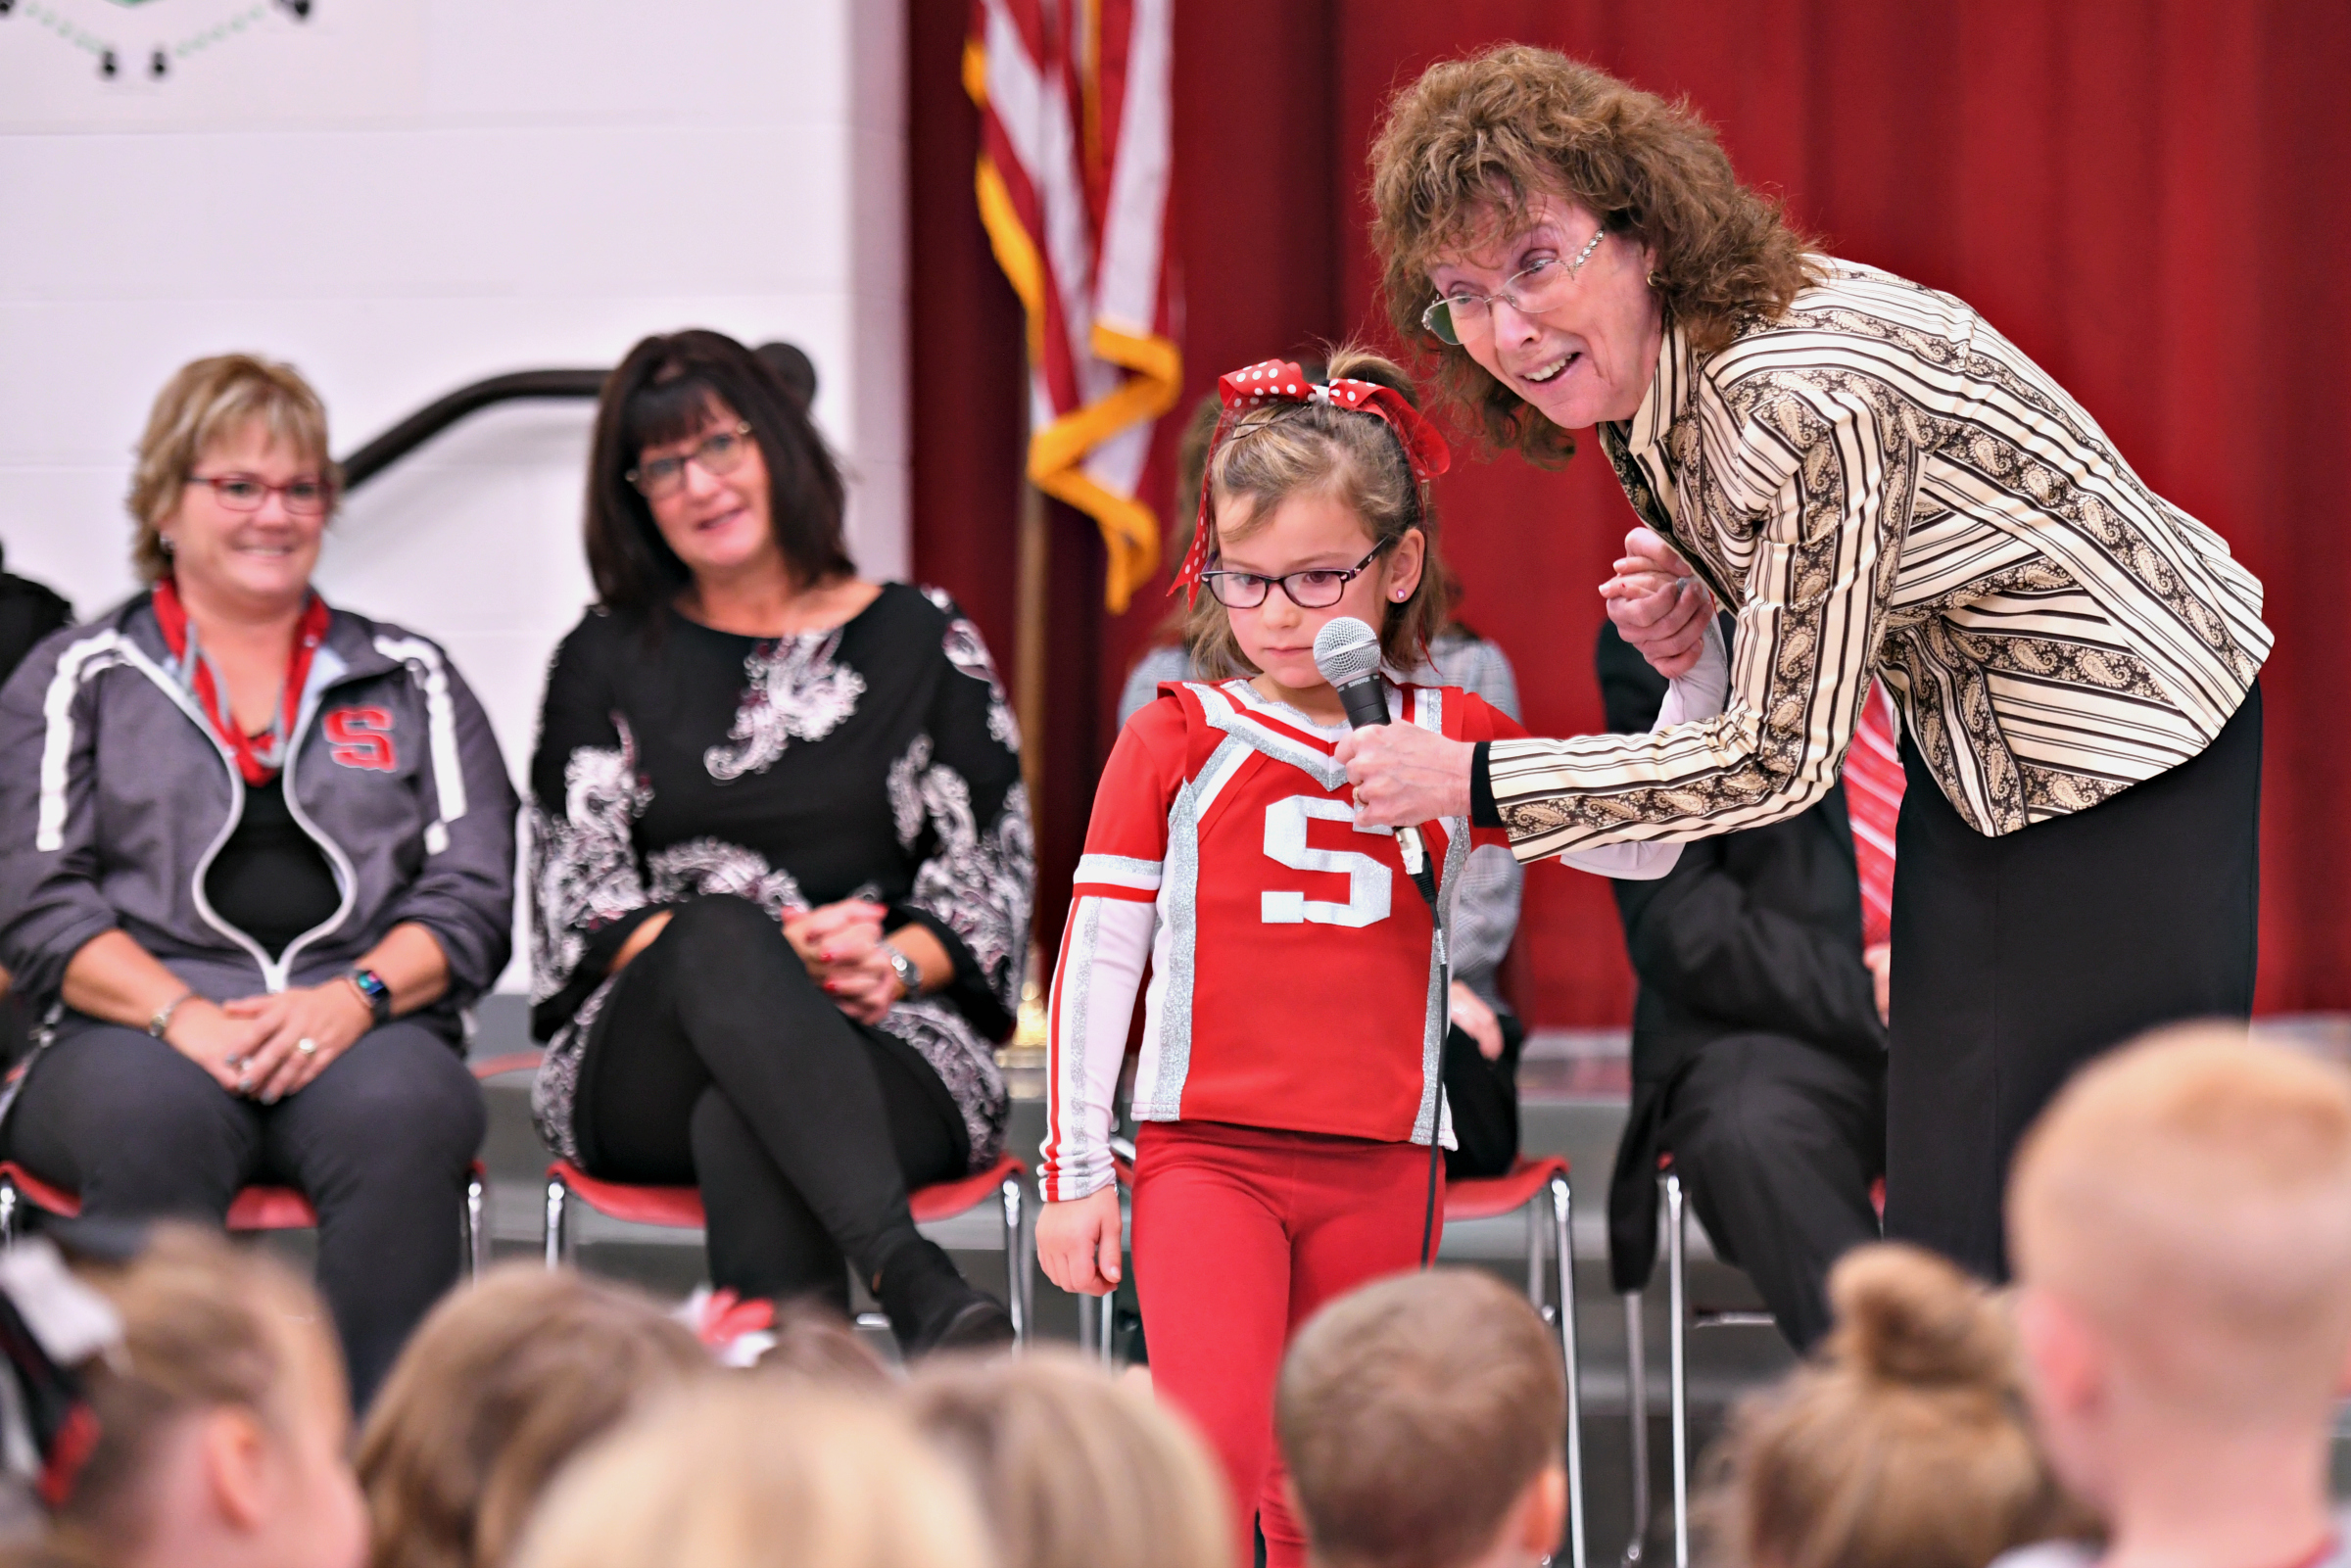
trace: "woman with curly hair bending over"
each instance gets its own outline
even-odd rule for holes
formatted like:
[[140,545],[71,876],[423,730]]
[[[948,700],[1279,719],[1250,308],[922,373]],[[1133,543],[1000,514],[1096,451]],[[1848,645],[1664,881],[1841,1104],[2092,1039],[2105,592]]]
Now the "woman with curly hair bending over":
[[1009,1033],[1026,960],[1034,865],[1014,723],[978,631],[940,593],[857,579],[842,543],[842,479],[798,401],[744,347],[715,332],[690,331],[639,343],[605,387],[592,455],[586,543],[600,599],[554,655],[532,770],[534,1029],[552,1041],[533,1096],[549,1143],[594,1176],[702,1189],[712,1280],[748,1297],[847,1302],[844,1259],[873,1287],[907,1352],[1009,1341],[1010,1321],[911,1223],[907,1189],[983,1168],[1000,1153],[1009,1101],[988,1043]]
[[1569,431],[1592,426],[1641,525],[1607,593],[1612,621],[1666,675],[1694,663],[1716,602],[1736,615],[1730,703],[1718,717],[1639,734],[1466,744],[1402,725],[1355,735],[1341,748],[1367,824],[1412,824],[1458,812],[1505,831],[1521,862],[1609,842],[1692,839],[1794,817],[1834,785],[1876,680],[1898,709],[1906,773],[1893,902],[1886,1227],[1992,1276],[2001,1272],[2000,1179],[2020,1132],[2078,1062],[2162,1019],[2249,1013],[2254,969],[2261,668],[2271,645],[2258,584],[2215,532],[2149,490],[2080,404],[1963,302],[1882,271],[1815,253],[1774,204],[1745,185],[1696,114],[1555,53],[1515,45],[1433,67],[1395,97],[1371,155],[1376,235],[1394,325],[1440,362],[1441,380],[1493,442],[1554,465],[1573,451]]

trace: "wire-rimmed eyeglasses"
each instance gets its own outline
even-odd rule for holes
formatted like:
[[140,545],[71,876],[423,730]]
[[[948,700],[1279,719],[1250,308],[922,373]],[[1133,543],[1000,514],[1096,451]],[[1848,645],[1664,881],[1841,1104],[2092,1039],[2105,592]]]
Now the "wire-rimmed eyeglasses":
[[699,441],[690,451],[651,459],[626,471],[623,476],[648,499],[659,499],[676,493],[684,485],[687,463],[692,462],[713,477],[726,475],[739,467],[753,446],[753,428],[746,422],[740,422],[731,428],[715,432]]
[[1568,290],[1608,231],[1600,227],[1571,261],[1548,257],[1510,276],[1493,295],[1481,295],[1461,287],[1439,298],[1422,312],[1422,325],[1446,345],[1459,346],[1470,338],[1482,339],[1491,329],[1491,306],[1500,299],[1523,315],[1540,315],[1564,304]]
[[287,515],[315,516],[325,512],[333,492],[323,479],[306,476],[275,486],[253,474],[233,472],[215,475],[190,474],[182,485],[207,485],[219,505],[230,512],[247,513],[260,512],[271,493],[280,496]]

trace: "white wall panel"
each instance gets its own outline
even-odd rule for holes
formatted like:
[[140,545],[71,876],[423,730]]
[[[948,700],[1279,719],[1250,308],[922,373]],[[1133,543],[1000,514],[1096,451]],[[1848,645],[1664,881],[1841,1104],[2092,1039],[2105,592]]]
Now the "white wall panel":
[[[22,0],[0,23],[0,534],[10,567],[52,583],[91,614],[131,590],[121,499],[130,453],[155,390],[187,357],[240,348],[293,360],[322,391],[342,452],[456,384],[513,368],[610,364],[642,334],[696,324],[801,345],[820,369],[816,417],[852,476],[851,548],[871,576],[902,576],[908,565],[902,8],[864,0],[314,0],[312,20],[227,0]],[[442,638],[488,705],[519,782],[548,653],[589,594],[578,539],[589,406],[540,404],[479,414],[356,495],[331,534],[320,584],[332,598]],[[175,62],[166,80],[100,80],[72,32],[169,39],[236,14],[252,24]]]

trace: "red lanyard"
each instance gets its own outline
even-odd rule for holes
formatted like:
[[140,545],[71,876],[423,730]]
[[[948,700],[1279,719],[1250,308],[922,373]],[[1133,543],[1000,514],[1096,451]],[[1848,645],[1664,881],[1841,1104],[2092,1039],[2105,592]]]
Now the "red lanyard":
[[172,581],[166,578],[154,590],[153,604],[172,657],[183,662],[183,676],[219,740],[230,748],[242,776],[252,786],[265,784],[286,763],[283,748],[294,730],[314,653],[329,627],[330,613],[322,598],[312,592],[299,624],[281,695],[280,710],[260,742],[236,724],[210,659],[199,648],[191,661],[192,626]]

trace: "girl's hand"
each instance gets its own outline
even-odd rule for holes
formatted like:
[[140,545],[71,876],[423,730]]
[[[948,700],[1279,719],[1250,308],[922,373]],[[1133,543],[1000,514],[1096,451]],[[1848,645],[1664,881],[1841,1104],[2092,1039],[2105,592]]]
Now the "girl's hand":
[[316,986],[291,988],[280,993],[232,1000],[222,1008],[230,1018],[249,1021],[262,1030],[262,1040],[246,1059],[240,1073],[242,1091],[267,1106],[303,1088],[372,1027],[373,1014],[350,983],[338,977]]
[[250,1019],[235,1018],[208,998],[190,997],[175,1008],[164,1036],[165,1042],[199,1066],[229,1093],[243,1093],[238,1083],[246,1062],[264,1038],[264,1030]]
[[1115,1181],[1084,1198],[1044,1204],[1037,1220],[1034,1239],[1040,1263],[1050,1280],[1066,1292],[1098,1296],[1110,1294],[1122,1279],[1122,1214]]
[[1711,594],[1692,576],[1686,562],[1653,530],[1640,526],[1626,535],[1625,555],[1614,563],[1616,575],[1600,587],[1608,616],[1626,641],[1636,647],[1658,673],[1672,679],[1687,673],[1702,656],[1705,627],[1716,609]]
[[1476,1042],[1481,1057],[1490,1062],[1499,1060],[1503,1054],[1505,1042],[1496,1014],[1474,991],[1459,980],[1451,981],[1449,993],[1451,1022],[1464,1031]]
[[1366,827],[1415,825],[1448,816],[1464,817],[1469,813],[1474,744],[1454,740],[1414,724],[1390,724],[1352,732],[1336,746],[1335,757],[1345,766],[1354,789],[1357,823]]
[[866,900],[849,899],[812,909],[787,912],[782,925],[787,941],[802,959],[812,978],[825,982],[838,958],[858,956],[881,938],[881,923],[888,911]]

